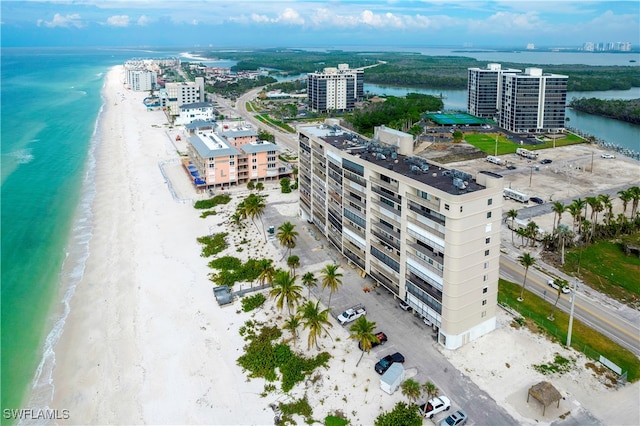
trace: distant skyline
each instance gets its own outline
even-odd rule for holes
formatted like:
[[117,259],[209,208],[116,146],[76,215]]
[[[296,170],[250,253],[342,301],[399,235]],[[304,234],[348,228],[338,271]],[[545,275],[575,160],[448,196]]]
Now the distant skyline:
[[531,43],[538,47],[580,47],[586,42],[630,42],[634,50],[640,46],[640,9],[638,1],[547,1],[436,1],[304,0],[222,1],[216,0],[128,1],[1,1],[1,39],[3,47],[88,46],[228,48],[256,47],[339,47],[343,46],[382,47],[420,47],[437,46],[481,48],[506,46],[524,48]]

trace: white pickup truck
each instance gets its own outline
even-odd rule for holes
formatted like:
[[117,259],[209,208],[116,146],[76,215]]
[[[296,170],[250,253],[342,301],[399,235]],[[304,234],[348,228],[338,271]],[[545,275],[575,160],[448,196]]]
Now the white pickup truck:
[[366,310],[363,305],[359,304],[350,308],[346,310],[337,318],[341,325],[344,325],[355,320],[360,317],[366,315]]

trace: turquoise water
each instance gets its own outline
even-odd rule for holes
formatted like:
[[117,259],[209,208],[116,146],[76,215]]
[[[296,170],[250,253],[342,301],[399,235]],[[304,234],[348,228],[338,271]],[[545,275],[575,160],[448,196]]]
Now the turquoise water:
[[[90,174],[91,164],[88,160],[91,146],[97,142],[95,135],[96,122],[102,105],[101,91],[106,71],[131,55],[122,52],[57,49],[8,49],[2,48],[1,99],[2,122],[1,131],[1,222],[2,226],[1,239],[1,288],[2,408],[20,408],[23,398],[41,359],[46,335],[60,313],[59,306],[52,306],[52,300],[59,300],[62,267],[69,254],[69,247],[79,248],[79,238],[88,241],[91,225],[87,222],[89,186],[84,186],[84,212],[78,209],[82,197],[83,185]],[[82,268],[77,265],[69,269],[81,274]]]

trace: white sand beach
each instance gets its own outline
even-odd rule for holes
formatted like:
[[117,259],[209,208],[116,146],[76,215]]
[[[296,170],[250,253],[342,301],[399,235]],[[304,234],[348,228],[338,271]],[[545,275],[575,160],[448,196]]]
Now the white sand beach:
[[[247,319],[280,321],[271,301],[255,312],[241,313],[239,300],[224,308],[217,305],[213,296],[207,259],[201,257],[197,237],[226,230],[224,221],[235,208],[234,202],[217,209],[219,214],[202,219],[190,203],[175,201],[158,164],[178,157],[171,141],[175,134],[164,126],[166,120],[162,111],[146,111],[142,101],[146,94],[127,91],[122,87],[122,67],[116,67],[108,73],[105,90],[107,102],[103,125],[103,141],[97,152],[95,215],[94,233],[83,281],[78,285],[64,332],[56,348],[55,393],[50,408],[69,410],[70,418],[58,424],[177,424],[260,425],[273,424],[275,414],[268,404],[290,401],[307,393],[316,421],[339,409],[356,425],[371,425],[381,412],[392,409],[396,402],[406,400],[399,391],[390,397],[379,390],[379,376],[373,371],[374,355],[366,355],[356,373],[344,368],[356,364],[360,354],[344,327],[331,328],[332,339],[321,339],[321,348],[333,355],[328,368],[319,370],[322,380],[298,384],[288,396],[276,391],[262,398],[265,381],[258,379],[249,380],[236,363],[245,343],[238,331]],[[512,329],[507,313],[500,312],[500,329],[454,352],[441,350],[463,375],[467,375],[522,424],[550,424],[558,419],[558,412],[549,409],[543,417],[538,405],[526,404],[527,385],[545,378],[531,368],[543,353],[551,355],[560,348],[524,330]],[[569,402],[564,412],[586,408],[605,424],[637,424],[638,385],[616,391],[609,389],[583,368],[555,382]],[[240,258],[273,256],[278,262],[283,252],[274,242],[267,242],[249,221],[246,228],[254,247],[238,253],[233,235],[226,253]],[[268,185],[268,203],[276,201],[280,215],[297,218],[296,194],[287,195]],[[179,167],[167,167],[173,187],[180,198],[200,197],[188,184],[186,174],[180,184]],[[298,272],[319,271],[326,262],[320,262]],[[302,332],[296,348],[306,350],[306,334]],[[625,412],[612,418],[611,407],[621,407]],[[307,354],[317,355],[314,348]]]

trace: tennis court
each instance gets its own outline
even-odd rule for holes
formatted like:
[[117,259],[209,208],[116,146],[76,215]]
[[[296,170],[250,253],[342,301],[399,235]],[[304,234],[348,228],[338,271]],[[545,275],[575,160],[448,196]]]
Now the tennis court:
[[491,120],[474,117],[474,116],[464,113],[447,114],[441,113],[431,113],[426,115],[427,118],[432,121],[439,125],[481,125],[490,122]]

